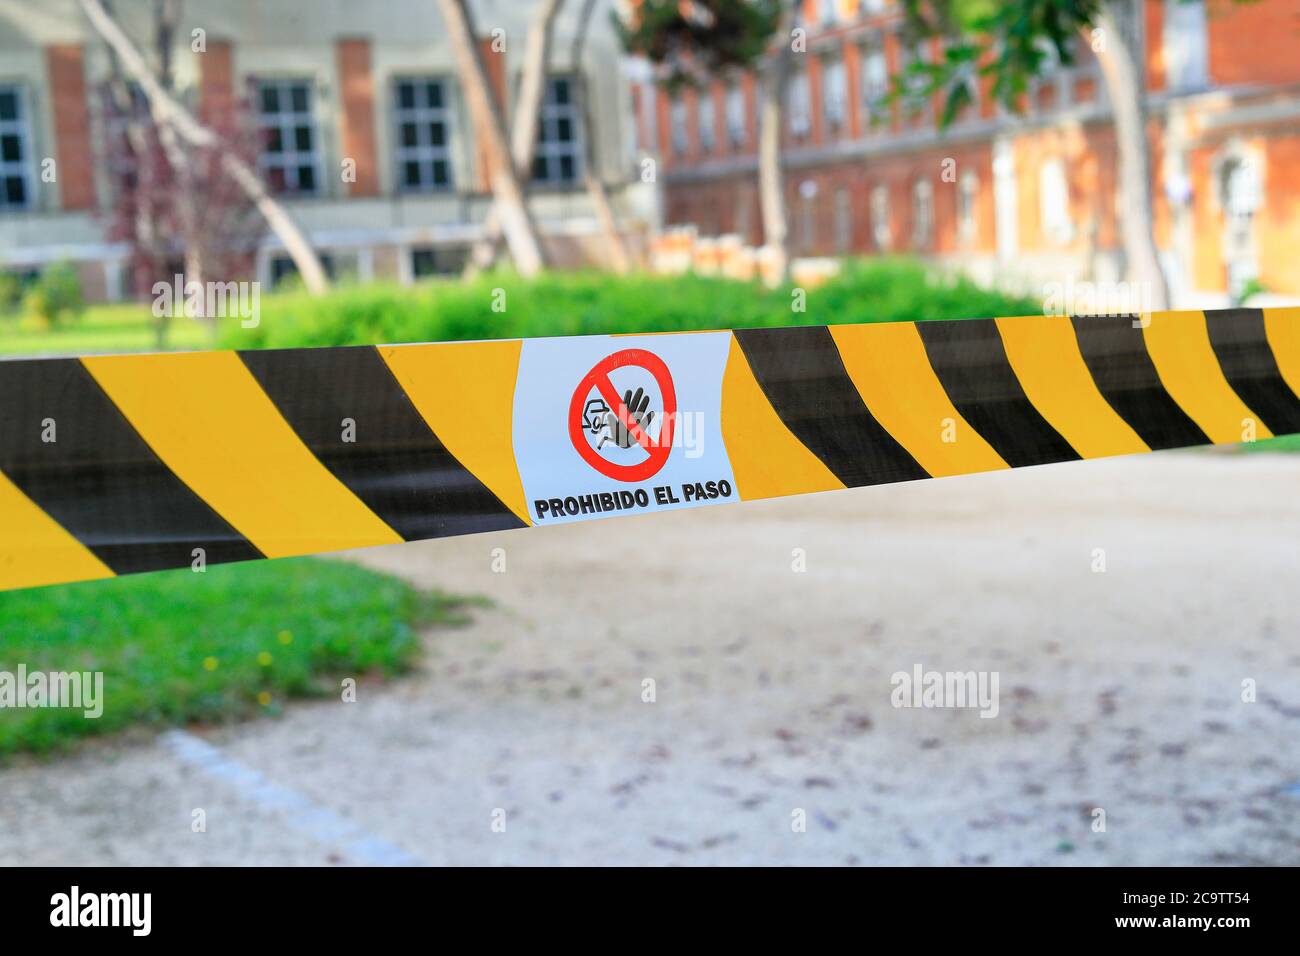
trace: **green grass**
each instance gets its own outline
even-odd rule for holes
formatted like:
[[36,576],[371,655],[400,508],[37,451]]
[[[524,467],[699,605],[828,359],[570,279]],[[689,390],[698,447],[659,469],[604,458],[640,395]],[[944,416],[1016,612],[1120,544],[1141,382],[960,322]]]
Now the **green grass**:
[[140,724],[161,726],[236,719],[277,709],[286,698],[340,694],[340,678],[398,674],[410,667],[419,649],[417,628],[424,623],[455,621],[459,602],[423,593],[392,577],[341,562],[302,558],[210,567],[203,575],[185,569],[93,582],[0,593],[0,670],[15,674],[20,663],[29,671],[103,671],[104,703],[102,717],[87,720],[80,709],[0,709],[0,759],[18,751],[41,752],[63,749],[76,739]]
[[1243,451],[1252,452],[1300,452],[1300,433],[1275,437],[1250,443],[1244,443],[1240,446]]
[[[156,346],[154,319],[147,304],[121,303],[90,306],[81,317],[53,329],[47,328],[32,316],[0,315],[0,354],[28,355],[85,354],[154,351]],[[168,343],[170,348],[189,349],[212,348],[214,343],[211,327],[193,319],[175,318],[169,324]]]

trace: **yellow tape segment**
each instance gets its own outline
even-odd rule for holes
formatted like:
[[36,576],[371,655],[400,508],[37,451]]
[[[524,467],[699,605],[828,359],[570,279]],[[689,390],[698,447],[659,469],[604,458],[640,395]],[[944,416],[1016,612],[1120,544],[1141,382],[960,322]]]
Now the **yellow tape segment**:
[[114,573],[88,549],[33,502],[4,475],[0,472],[0,590],[38,586],[53,582],[76,581],[112,577]]
[[1018,316],[995,319],[1010,364],[1028,398],[1043,417],[1084,459],[1149,452],[1150,448],[1110,405],[1098,389],[1082,357],[1071,320],[1064,316]]
[[829,327],[848,374],[873,416],[933,477],[939,477],[1010,468],[1003,459],[964,418],[951,401],[930,364],[921,338],[914,323],[883,323],[879,324]]
[[1244,430],[1249,422],[1253,422],[1258,439],[1270,438],[1272,434],[1230,386],[1218,362],[1209,339],[1204,312],[1152,312],[1143,333],[1145,342],[1162,384],[1173,399],[1217,445],[1244,441]]
[[1296,394],[1300,396],[1300,308],[1269,308],[1263,310],[1266,338],[1286,385]]
[[382,347],[378,351],[422,417],[453,456],[472,473],[525,523],[532,524],[514,453],[512,435],[514,394],[522,342],[516,340]]
[[269,558],[399,542],[403,539],[336,478],[311,454],[234,352],[209,352],[84,358],[85,366],[146,442],[174,473]]
[[756,380],[740,346],[733,336],[723,379],[721,407],[721,429],[738,491],[742,499],[749,500],[845,488],[844,484],[789,431],[770,404]]

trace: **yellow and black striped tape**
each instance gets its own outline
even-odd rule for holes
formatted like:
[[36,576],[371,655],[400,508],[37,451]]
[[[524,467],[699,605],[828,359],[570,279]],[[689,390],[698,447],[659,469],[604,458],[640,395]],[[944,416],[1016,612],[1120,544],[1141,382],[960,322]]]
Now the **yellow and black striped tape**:
[[1300,309],[1235,310],[1098,317],[1046,317],[760,329],[717,332],[238,352],[203,352],[0,362],[0,590],[178,567],[311,553],[667,508],[770,497],[1300,432]]

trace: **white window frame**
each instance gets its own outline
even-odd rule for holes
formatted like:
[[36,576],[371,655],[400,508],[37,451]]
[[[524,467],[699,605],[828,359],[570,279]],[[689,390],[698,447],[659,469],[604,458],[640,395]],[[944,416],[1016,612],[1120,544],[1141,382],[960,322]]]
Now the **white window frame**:
[[[544,186],[565,187],[577,184],[583,175],[583,132],[577,101],[577,79],[570,73],[547,76],[543,100],[539,110],[539,130],[534,155],[532,182]],[[571,136],[569,140],[547,137],[552,130],[558,135],[559,123],[568,120]],[[571,161],[571,175],[567,177],[557,170],[566,155]],[[556,93],[561,83],[568,84],[567,102],[559,103]],[[539,162],[546,168],[546,174],[538,175]]]
[[[282,149],[277,153],[269,152],[264,139],[259,152],[258,165],[264,178],[270,184],[270,169],[283,169],[285,186],[276,193],[291,196],[319,196],[324,195],[322,169],[321,134],[314,114],[315,82],[311,77],[255,77],[258,128],[264,136],[273,129],[279,132]],[[269,88],[276,88],[278,108],[273,115],[264,111],[264,91]],[[304,126],[310,131],[311,145],[307,151],[299,150],[296,143],[296,131]],[[292,90],[301,86],[306,92],[306,110],[292,109]],[[304,166],[312,170],[313,186],[309,189],[301,188],[300,171]]]
[[[11,120],[0,120],[0,136],[16,136],[19,144],[19,158],[15,160],[4,160],[0,154],[0,212],[34,209],[35,205],[35,181],[32,164],[32,137],[28,117],[27,88],[21,83],[0,83],[0,92],[12,93],[15,105],[15,117]],[[23,198],[21,202],[13,202],[8,199],[8,180],[12,178],[17,178],[22,182]]]
[[[448,191],[454,188],[454,174],[451,142],[453,119],[450,103],[451,88],[446,79],[438,76],[398,75],[392,80],[395,180],[396,192],[419,193]],[[416,131],[416,146],[403,143],[402,128],[407,123],[414,124]],[[401,102],[401,89],[408,84],[412,86],[414,105],[405,108]],[[406,180],[406,166],[410,163],[417,163],[418,182],[413,184]],[[427,90],[431,84],[440,90],[441,106],[433,106]],[[434,144],[431,129],[435,125],[442,125],[443,145]],[[439,162],[443,164],[445,179],[438,182],[435,171]]]

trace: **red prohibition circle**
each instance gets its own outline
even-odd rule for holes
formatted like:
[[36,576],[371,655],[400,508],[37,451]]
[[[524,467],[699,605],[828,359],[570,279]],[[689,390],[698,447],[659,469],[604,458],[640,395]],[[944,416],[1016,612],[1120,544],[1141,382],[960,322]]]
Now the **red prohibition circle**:
[[[633,348],[616,352],[597,363],[580,381],[571,401],[569,412],[569,433],[576,451],[592,467],[609,478],[625,482],[643,481],[658,473],[666,463],[670,453],[677,410],[677,403],[673,381],[667,365],[656,355],[646,350]],[[586,439],[581,423],[581,412],[592,387],[596,389],[647,454],[646,460],[633,465],[621,465],[609,461],[599,454]],[[635,365],[649,371],[660,388],[663,403],[662,420],[658,440],[654,441],[636,425],[629,423],[626,410],[609,377],[612,370]]]

